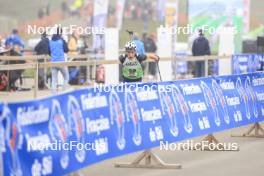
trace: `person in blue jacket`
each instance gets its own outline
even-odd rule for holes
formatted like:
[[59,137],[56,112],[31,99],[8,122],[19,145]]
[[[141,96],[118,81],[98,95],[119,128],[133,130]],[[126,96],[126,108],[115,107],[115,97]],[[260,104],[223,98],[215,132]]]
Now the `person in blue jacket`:
[[136,47],[136,52],[139,54],[145,54],[145,50],[144,43],[139,39],[137,34],[134,34],[134,37],[132,38],[134,38],[132,42],[135,43]]
[[[69,51],[68,46],[65,40],[61,37],[62,33],[62,29],[61,28],[57,28],[57,30],[56,34],[53,35],[52,38],[49,43],[50,53],[51,58],[50,59],[51,62],[64,62],[65,60],[65,53],[67,53]],[[60,71],[62,74],[64,78],[64,82],[62,87],[63,89],[63,90],[67,87],[69,80],[69,75],[68,68],[66,67],[53,67],[51,68],[52,78],[52,92],[55,93],[56,93],[57,88],[58,84],[58,72]]]
[[10,49],[15,51],[20,55],[24,54],[23,53],[23,49],[24,51],[25,46],[23,41],[19,35],[18,31],[17,29],[13,29],[11,35],[7,38],[5,42],[5,46]]

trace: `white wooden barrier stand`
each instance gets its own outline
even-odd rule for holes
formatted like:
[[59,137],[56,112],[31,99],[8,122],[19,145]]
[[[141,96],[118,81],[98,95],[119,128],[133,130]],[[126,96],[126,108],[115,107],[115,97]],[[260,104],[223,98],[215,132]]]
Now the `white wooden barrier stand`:
[[[164,162],[155,154],[150,150],[147,150],[143,152],[132,162],[130,163],[117,163],[116,162],[115,167],[124,168],[143,168],[160,169],[180,169],[183,167],[179,164],[168,164]],[[145,163],[141,162],[145,159]]]
[[[249,128],[249,130],[241,135],[231,135],[231,137],[251,137],[260,138],[264,138],[264,130],[259,123],[255,123],[254,125]],[[252,135],[251,133],[254,131],[254,132]]]

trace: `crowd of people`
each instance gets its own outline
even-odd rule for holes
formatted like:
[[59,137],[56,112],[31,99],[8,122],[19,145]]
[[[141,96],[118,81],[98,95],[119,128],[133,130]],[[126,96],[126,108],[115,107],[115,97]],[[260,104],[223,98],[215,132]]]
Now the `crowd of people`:
[[128,1],[125,6],[124,14],[124,18],[127,19],[135,20],[139,19],[143,21],[144,28],[143,29],[144,31],[142,32],[147,32],[149,28],[149,22],[151,21],[155,21],[157,17],[156,10],[156,2],[154,1],[142,0],[144,1],[138,0],[136,1]]
[[[67,52],[71,55],[85,54],[85,50],[88,46],[87,45],[84,37],[82,35],[81,37],[74,33],[70,36],[68,42],[65,41],[62,36],[62,29],[58,28],[56,33],[49,38],[46,33],[42,33],[40,41],[37,44],[34,49],[33,54],[38,55],[50,55],[50,61],[53,62],[67,61],[66,54]],[[0,55],[20,56],[24,55],[25,44],[19,34],[18,30],[14,29],[8,37],[4,38],[0,36]],[[1,79],[0,80],[0,85],[2,83],[1,90],[7,90],[5,89],[13,90],[17,90],[15,83],[18,79],[22,80],[21,77],[23,70],[15,70],[13,71],[1,71],[0,74]],[[51,68],[51,87],[54,93],[56,91],[58,83],[57,79],[59,70],[63,74],[64,80],[63,89],[67,86],[70,81],[68,68],[58,67],[59,68],[53,67],[55,68]],[[39,74],[38,85],[39,89],[44,89],[46,84],[45,79],[47,75],[44,73],[44,69],[39,69]],[[11,64],[22,63],[22,60],[18,61],[2,61],[0,64]],[[43,59],[39,59],[38,62],[43,62]],[[6,81],[8,76],[10,80]],[[9,82],[8,84],[5,82]]]
[[[80,54],[87,54],[88,45],[87,45],[85,36],[80,36],[75,32],[68,36],[68,40],[66,42],[62,35],[62,29],[58,27],[56,33],[50,37],[45,33],[42,34],[40,40],[37,44],[34,49],[34,54],[39,55],[50,55],[50,62],[61,62],[68,61],[67,54],[72,56],[76,55],[76,58],[72,57],[72,60],[78,60],[77,56]],[[81,84],[78,81],[78,77],[83,74],[88,75],[86,65],[81,67],[53,67],[50,69],[51,87],[53,93],[56,93],[58,88],[58,73],[61,72],[63,76],[63,82],[62,89],[66,89],[69,84]],[[0,36],[0,51],[1,55],[8,53],[10,55],[23,56],[24,52],[25,45],[19,34],[18,30],[14,29],[9,36],[4,39]],[[135,49],[134,55],[137,56],[137,54],[141,56],[146,54],[151,53],[155,54],[157,52],[156,37],[156,33],[146,34],[148,33],[143,33],[141,40],[136,32],[131,37],[131,41],[136,47],[131,49]],[[208,40],[204,36],[202,31],[200,29],[198,38],[194,40],[192,48],[192,52],[194,56],[210,55],[211,54]],[[140,61],[144,74],[148,80],[156,80],[158,75],[157,74],[157,64],[154,62],[142,63],[144,59]],[[8,87],[12,89],[16,90],[15,82],[19,79],[22,83],[21,75],[23,72],[23,70],[18,71],[16,70],[9,73],[9,77],[13,79],[9,81]],[[39,89],[45,89],[47,85],[47,74],[43,69],[39,69],[39,74],[38,85]],[[195,63],[194,76],[199,77],[204,76],[204,61],[198,61]],[[0,77],[8,74],[5,72],[1,72]],[[120,74],[120,78],[122,78],[122,66],[121,64]],[[43,59],[39,59],[38,62],[43,62]],[[11,64],[8,62],[2,63],[0,64]],[[101,70],[104,67],[100,67]],[[105,82],[102,79],[101,82]],[[18,62],[12,61],[14,63]],[[1,78],[0,83],[1,85]]]
[[[24,51],[25,45],[23,41],[19,35],[18,30],[14,29],[11,33],[7,38],[4,38],[0,36],[0,55],[20,56],[22,56]],[[22,84],[22,80],[21,76],[23,72],[23,70],[12,70],[10,71],[0,71],[0,92],[1,90],[5,90],[8,88],[11,90],[15,90],[18,88],[14,85],[17,80],[20,80],[21,85]],[[2,65],[7,64],[20,64],[25,63],[25,61],[19,60],[13,60],[11,61],[0,61],[1,66]]]

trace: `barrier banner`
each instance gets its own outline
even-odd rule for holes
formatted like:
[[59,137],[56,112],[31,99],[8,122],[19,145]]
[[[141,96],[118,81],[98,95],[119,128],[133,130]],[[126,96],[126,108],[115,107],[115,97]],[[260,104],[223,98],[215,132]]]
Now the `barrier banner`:
[[241,74],[245,73],[254,72],[258,71],[261,67],[261,63],[263,62],[263,56],[260,54],[237,54],[239,55],[234,55],[232,56],[233,72],[235,74]]
[[89,88],[42,99],[17,103],[0,104],[0,147],[2,151],[4,176],[13,175],[19,176],[26,175],[38,176],[43,175],[64,175],[103,160],[159,146],[161,141],[170,143],[245,125],[256,123],[264,120],[264,72],[258,72],[249,74],[215,77],[167,82],[153,83],[123,84],[123,85]]

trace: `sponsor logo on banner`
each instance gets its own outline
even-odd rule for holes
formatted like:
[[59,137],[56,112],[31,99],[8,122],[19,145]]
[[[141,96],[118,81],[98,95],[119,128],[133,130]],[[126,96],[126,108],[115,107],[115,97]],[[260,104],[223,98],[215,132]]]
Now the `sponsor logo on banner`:
[[249,119],[251,118],[250,113],[249,100],[248,96],[245,91],[244,89],[240,78],[237,78],[236,84],[236,88],[240,97],[242,100],[242,102],[244,102],[246,112],[246,116],[248,120]]
[[[176,119],[176,110],[174,106],[173,101],[166,91],[159,90],[160,100],[162,111],[163,115],[167,115],[169,118],[169,126],[171,134],[176,137],[176,135],[177,137],[179,132]],[[164,88],[164,86],[160,85],[159,88]]]
[[125,94],[125,106],[126,116],[129,122],[131,119],[133,123],[133,130],[134,128],[133,135],[133,141],[135,145],[140,145],[142,141],[141,130],[141,125],[140,120],[141,120],[137,102],[135,98],[135,97],[132,92],[127,91]]
[[264,85],[264,78],[257,78],[253,79],[252,84],[253,82],[253,86],[260,86]]
[[102,108],[107,106],[107,100],[105,96],[95,96],[93,97],[91,93],[89,94],[85,94],[81,95],[81,99],[82,109],[85,110],[89,110],[97,108]]
[[[82,115],[82,110],[81,112],[80,106],[78,102],[74,96],[69,96],[68,99],[68,103],[67,107],[68,113],[67,112],[68,118],[68,125],[70,134],[75,137],[76,141],[83,144],[85,143],[85,133],[84,135],[85,130],[85,126],[84,119]],[[76,150],[75,153],[75,157],[81,164],[85,159],[86,154],[84,149],[82,150]]]
[[31,172],[32,176],[34,176],[47,175],[52,174],[52,167],[53,169],[52,164],[53,164],[52,157],[52,156],[46,156],[42,158],[42,161],[40,161],[37,159],[35,159],[33,164],[32,165]]
[[210,128],[210,124],[207,116],[202,116],[204,117],[198,118],[198,123],[201,130],[207,129]]
[[90,118],[86,118],[86,124],[87,132],[88,134],[97,133],[97,135],[100,135],[101,131],[104,131],[110,129],[110,124],[109,119],[101,115],[99,118],[100,119],[91,120]]
[[162,119],[162,115],[160,110],[159,109],[155,109],[155,108],[152,110],[145,110],[142,108],[141,107],[142,120],[145,121],[152,121],[153,123],[157,120]]
[[[18,149],[21,148],[22,143],[21,142],[22,138],[20,126],[17,123],[14,118],[12,118],[10,109],[9,108],[7,105],[4,105],[2,111],[2,115],[1,113],[0,120],[1,124],[5,124],[5,126],[2,126],[3,134],[2,133],[4,139],[3,139],[6,144],[6,149],[7,151],[9,149],[11,156],[9,163],[10,171],[10,175],[21,176],[22,176],[21,164],[19,160],[18,153]],[[5,144],[3,145],[4,147],[5,145]]]
[[162,132],[162,127],[160,126],[155,126],[157,127],[150,128],[149,131],[149,137],[151,142],[159,141],[164,139],[163,130]]
[[179,112],[180,111],[182,115],[184,124],[184,128],[187,133],[191,133],[193,129],[189,113],[190,111],[188,106],[184,99],[183,95],[182,94],[177,86],[172,86],[172,92],[173,102],[175,103],[177,111]]
[[[55,99],[52,100],[51,114],[49,124],[49,132],[51,136],[52,141],[61,141],[62,143],[66,143],[70,134],[67,122],[61,110],[61,107],[59,101]],[[63,151],[60,151],[60,163],[62,168],[64,169],[68,167],[69,161],[69,151],[65,150],[61,150]]]
[[37,108],[39,109],[35,109],[32,107],[26,107],[28,108],[23,107],[19,107],[17,110],[17,119],[20,124],[20,126],[25,126],[30,125],[37,124],[48,121],[49,119],[49,114],[50,112],[48,108],[41,105]]
[[140,101],[146,101],[158,99],[158,96],[156,91],[152,90],[147,90],[149,91],[138,91],[136,92],[137,100]]
[[217,82],[213,79],[212,82],[212,86],[214,94],[215,95],[217,104],[220,106],[220,109],[224,118],[225,123],[228,124],[230,123],[230,119],[228,113],[227,104],[224,96],[223,95],[222,89]]
[[125,131],[124,127],[125,119],[123,108],[119,97],[114,89],[112,89],[109,96],[109,100],[111,125],[113,125],[115,128],[116,141],[117,147],[121,150],[123,150],[125,148],[126,142],[124,134],[125,136]]
[[251,108],[253,111],[254,116],[257,118],[258,116],[258,111],[257,107],[256,102],[257,101],[256,96],[252,88],[252,86],[251,81],[249,77],[247,77],[245,81],[245,91],[248,96],[249,97],[250,97],[252,103],[252,107]]
[[207,106],[210,106],[213,111],[214,115],[214,121],[217,126],[220,126],[221,123],[219,114],[218,109],[216,104],[216,100],[212,93],[210,89],[206,84],[205,82],[201,81],[201,85],[203,92],[203,93]]
[[184,95],[190,95],[202,93],[202,92],[201,88],[197,85],[193,85],[187,86],[181,85],[181,86],[183,90]]
[[99,138],[94,141],[95,147],[95,151],[97,156],[108,153],[109,151],[108,142],[108,138]]

